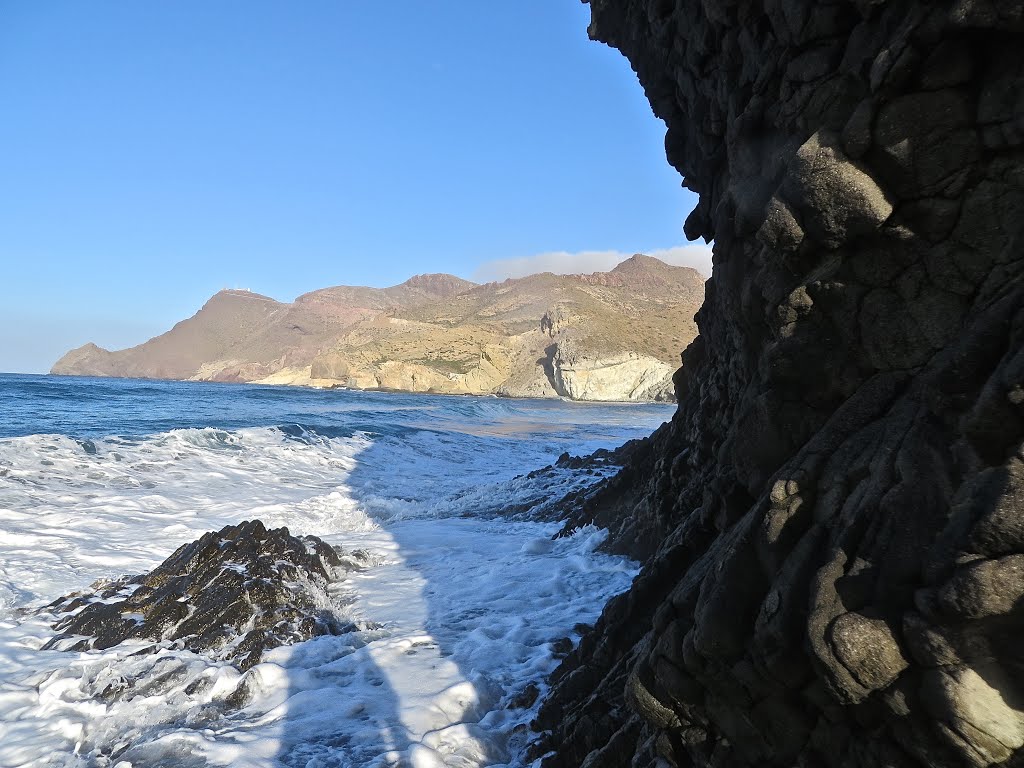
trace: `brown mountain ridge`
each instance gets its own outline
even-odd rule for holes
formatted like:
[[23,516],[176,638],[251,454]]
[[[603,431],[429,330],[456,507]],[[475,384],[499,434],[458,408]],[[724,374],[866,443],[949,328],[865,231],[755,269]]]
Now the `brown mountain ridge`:
[[52,368],[52,374],[283,384],[446,393],[570,398],[584,400],[667,400],[673,397],[671,377],[679,362],[677,352],[697,335],[693,317],[703,300],[703,277],[693,269],[673,266],[638,253],[608,272],[579,275],[540,274],[481,285],[447,274],[423,274],[388,288],[336,286],[310,292],[287,304],[250,291],[224,290],[212,296],[198,312],[161,335],[133,348],[111,352],[90,343],[66,353]]

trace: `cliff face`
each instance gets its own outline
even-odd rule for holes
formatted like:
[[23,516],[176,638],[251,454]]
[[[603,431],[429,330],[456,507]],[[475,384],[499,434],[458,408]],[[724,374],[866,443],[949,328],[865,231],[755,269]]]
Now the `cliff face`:
[[714,274],[676,385],[680,404],[673,421],[638,447],[623,472],[575,511],[574,523],[595,520],[612,528],[612,545],[650,559],[631,591],[610,603],[599,623],[560,669],[537,724],[545,766],[977,766],[1024,763],[1024,283],[1024,5],[1018,0],[592,0],[592,35],[626,54],[667,130],[667,157],[701,198],[685,231],[716,241]]
[[556,344],[551,361],[553,387],[559,395],[576,400],[604,400],[637,401],[650,400],[671,401],[674,396],[672,389],[673,367],[660,360],[633,352],[602,356],[598,353],[588,353],[578,350],[571,337]]

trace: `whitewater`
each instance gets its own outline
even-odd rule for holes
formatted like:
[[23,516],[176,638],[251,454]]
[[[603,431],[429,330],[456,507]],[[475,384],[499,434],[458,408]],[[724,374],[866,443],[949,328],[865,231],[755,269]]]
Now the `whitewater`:
[[[673,413],[668,405],[574,403],[152,381],[0,375],[0,766],[192,767],[523,766],[527,734],[550,673],[611,596],[628,589],[638,563],[598,551],[604,532],[589,527],[553,540],[560,527],[545,511],[567,492],[586,488],[610,470],[558,468],[530,476],[565,452],[580,456],[648,434]],[[169,648],[141,654],[143,643],[126,642],[105,650],[70,652],[42,649],[55,634],[46,604],[100,580],[148,572],[180,546],[210,531],[251,519],[320,538],[347,552],[360,551],[362,567],[331,586],[331,608],[360,629],[271,650],[246,673],[207,655]]]

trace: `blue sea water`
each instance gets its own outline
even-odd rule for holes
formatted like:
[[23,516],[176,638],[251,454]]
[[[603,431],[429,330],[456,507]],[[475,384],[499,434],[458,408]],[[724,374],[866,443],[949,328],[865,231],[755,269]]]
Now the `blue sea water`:
[[674,407],[661,404],[616,404],[570,403],[559,400],[502,399],[494,397],[446,396],[274,386],[128,379],[0,374],[0,438],[44,434],[61,434],[76,438],[150,435],[177,429],[214,427],[220,429],[303,425],[315,430],[339,434],[361,431],[376,434],[401,434],[419,430],[448,431],[557,442],[567,449],[581,451],[599,443],[605,447],[647,434],[670,417]]
[[[606,599],[629,586],[637,564],[596,550],[603,532],[587,529],[553,542],[558,526],[532,514],[565,494],[598,481],[600,472],[564,469],[531,478],[528,471],[550,464],[563,452],[582,454],[648,434],[673,413],[668,405],[576,403],[142,380],[0,375],[0,766],[25,766],[442,766],[522,765],[525,727],[534,711],[509,707],[528,684],[541,687],[556,663],[555,642],[598,615]],[[135,656],[129,646],[78,654],[41,650],[53,633],[40,606],[95,581],[149,570],[179,546],[210,530],[251,518],[370,553],[374,565],[339,584],[336,610],[366,629],[341,638],[324,638],[269,652],[262,663],[242,675],[229,664],[171,647],[155,655]],[[101,694],[115,678],[148,693],[111,700]]]

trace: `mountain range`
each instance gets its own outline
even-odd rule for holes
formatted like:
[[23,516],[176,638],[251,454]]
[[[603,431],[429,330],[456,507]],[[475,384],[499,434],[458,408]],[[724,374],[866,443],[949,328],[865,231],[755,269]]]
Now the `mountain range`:
[[608,272],[579,275],[538,274],[480,285],[448,274],[423,274],[389,288],[337,286],[309,292],[288,304],[245,290],[223,290],[212,296],[198,312],[161,335],[133,348],[112,352],[90,343],[66,353],[52,368],[52,374],[262,383],[461,394],[493,394],[522,397],[562,397],[581,400],[667,400],[673,397],[672,374],[679,364],[678,352],[697,335],[693,317],[704,299],[704,277],[691,268],[673,266],[638,253]]

